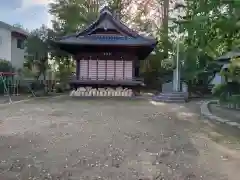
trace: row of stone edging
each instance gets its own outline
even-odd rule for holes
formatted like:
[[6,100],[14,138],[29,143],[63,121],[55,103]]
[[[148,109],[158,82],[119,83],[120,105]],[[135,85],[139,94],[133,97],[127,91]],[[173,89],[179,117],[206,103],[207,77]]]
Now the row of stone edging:
[[14,101],[10,103],[6,103],[0,104],[0,107],[2,107],[15,104],[27,102],[32,100],[41,99],[52,98],[56,98],[64,96],[66,96],[66,94],[61,94],[53,96],[49,96],[35,97],[28,97],[28,98],[17,101]]
[[206,101],[202,103],[201,108],[201,114],[205,117],[211,120],[218,121],[218,122],[226,124],[230,126],[235,127],[239,129],[240,129],[240,124],[236,122],[225,119],[222,118],[214,115],[210,112],[209,108],[209,104],[214,103],[218,103],[218,101],[216,100],[212,100],[210,101]]
[[234,104],[228,103],[230,104],[220,105],[221,106],[224,108],[235,110],[240,110],[240,105],[238,105],[238,104],[234,106]]

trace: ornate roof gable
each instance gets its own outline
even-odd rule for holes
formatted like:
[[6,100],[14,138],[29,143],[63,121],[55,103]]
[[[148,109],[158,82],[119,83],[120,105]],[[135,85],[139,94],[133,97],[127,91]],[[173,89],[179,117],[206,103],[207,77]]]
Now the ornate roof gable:
[[149,37],[142,36],[125,25],[117,18],[114,15],[108,7],[104,7],[100,12],[100,14],[96,21],[95,20],[92,24],[82,31],[74,34],[62,37],[54,42],[62,49],[73,54],[76,53],[87,46],[109,46],[113,47],[116,46],[135,47],[137,52],[140,59],[144,59],[155,47],[157,43],[156,39]]
[[128,27],[122,23],[115,17],[114,16],[109,7],[105,6],[100,12],[100,14],[96,21],[95,21],[83,31],[77,34],[77,38],[79,36],[84,36],[89,35],[96,34],[95,32],[98,30],[103,30],[107,32],[108,31],[113,31],[117,34],[124,36],[136,37],[139,36],[138,34]]

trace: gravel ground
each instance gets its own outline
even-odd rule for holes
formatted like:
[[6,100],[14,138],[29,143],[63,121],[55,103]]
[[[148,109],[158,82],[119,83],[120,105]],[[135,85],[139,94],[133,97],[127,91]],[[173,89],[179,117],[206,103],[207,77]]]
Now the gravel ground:
[[2,104],[6,104],[10,103],[10,101],[14,102],[24,100],[30,97],[28,96],[30,95],[24,95],[14,96],[10,96],[10,98],[9,100],[9,96],[6,96],[0,95],[0,106]]
[[41,180],[93,180],[97,179],[122,180],[201,180],[238,180],[240,176],[240,150],[232,149],[225,145],[212,140],[207,132],[216,132],[212,128],[204,123],[192,107],[198,107],[197,103],[184,105],[172,104],[161,104],[154,106],[146,100],[134,100],[94,98],[90,100],[82,99],[73,99],[69,97],[62,97],[58,98],[39,99],[0,108],[1,117],[0,122],[0,180],[26,180],[30,179]]

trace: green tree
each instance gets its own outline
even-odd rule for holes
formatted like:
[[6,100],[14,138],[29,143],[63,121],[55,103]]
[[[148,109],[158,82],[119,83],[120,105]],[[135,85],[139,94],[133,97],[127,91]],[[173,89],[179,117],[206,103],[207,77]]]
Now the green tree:
[[[97,18],[100,6],[100,0],[95,0],[90,1],[86,0],[74,0],[70,1],[66,0],[58,0],[50,4],[50,8],[49,13],[55,18],[52,22],[53,26],[53,30],[54,31],[50,32],[52,39],[54,39],[66,35],[78,32],[91,23]],[[67,78],[71,75],[72,71],[73,71],[74,61],[71,61],[71,56],[68,54],[58,49],[53,47],[51,50],[51,58],[54,62],[54,64],[58,71],[58,76],[61,80],[65,82]]]
[[49,34],[50,31],[46,26],[42,25],[41,27],[32,31],[31,31],[26,43],[26,48],[28,56],[26,59],[25,64],[26,67],[30,69],[34,68],[33,67],[37,69],[38,72],[36,78],[37,80],[42,74],[45,80],[46,78],[46,72],[49,67],[48,59],[49,51],[50,53]]
[[177,26],[180,25],[180,31],[183,35],[183,47],[180,52],[183,54],[182,63],[182,73],[183,77],[189,86],[196,85],[203,85],[198,83],[204,81],[208,85],[209,76],[213,76],[215,71],[219,68],[216,64],[214,60],[215,58],[236,46],[238,42],[240,33],[238,29],[239,17],[239,13],[237,13],[237,9],[239,9],[239,4],[236,4],[237,1],[211,1],[213,0],[199,1],[189,0],[184,3],[183,10],[184,13],[181,17],[180,21],[175,20],[177,23],[177,25],[173,26],[173,31],[176,31]]
[[87,25],[88,25],[96,19],[98,15],[100,3],[98,0],[94,1],[93,0],[89,2],[88,0],[74,0],[70,1],[66,0],[58,0],[53,3],[50,4],[50,14],[56,18],[52,21],[53,25],[53,29],[60,35],[64,35],[72,33],[75,33],[80,30]]
[[0,72],[14,72],[14,69],[11,63],[11,62],[8,61],[3,59],[0,59]]

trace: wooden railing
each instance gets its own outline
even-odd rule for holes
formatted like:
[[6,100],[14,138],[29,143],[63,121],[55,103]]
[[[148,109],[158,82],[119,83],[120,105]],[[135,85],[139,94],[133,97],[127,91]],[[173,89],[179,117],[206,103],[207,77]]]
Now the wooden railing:
[[102,77],[94,77],[96,78],[91,77],[87,78],[88,77],[79,77],[78,80],[76,76],[72,76],[68,78],[70,79],[68,80],[73,81],[90,81],[88,80],[99,81],[97,80],[102,81],[144,81],[144,79],[142,78],[137,77],[133,78],[116,78],[104,77],[106,76]]

